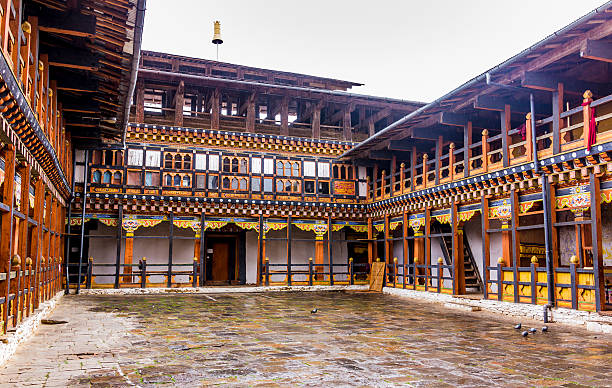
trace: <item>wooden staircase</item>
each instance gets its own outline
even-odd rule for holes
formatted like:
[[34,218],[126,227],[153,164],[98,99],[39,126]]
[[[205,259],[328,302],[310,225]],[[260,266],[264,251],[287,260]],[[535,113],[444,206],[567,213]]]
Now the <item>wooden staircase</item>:
[[[470,292],[482,292],[483,288],[482,279],[470,247],[466,234],[463,232],[463,249],[464,271],[465,283],[466,289]],[[446,265],[452,265],[451,253],[452,249],[452,236],[444,236],[439,238],[441,248]],[[436,224],[432,226],[434,233],[450,233],[450,226]]]

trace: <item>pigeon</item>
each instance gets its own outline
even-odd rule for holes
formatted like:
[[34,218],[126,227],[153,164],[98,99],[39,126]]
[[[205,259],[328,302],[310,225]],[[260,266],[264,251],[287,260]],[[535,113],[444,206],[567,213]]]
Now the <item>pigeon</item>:
[[537,329],[535,328],[530,328],[529,332],[534,333],[538,332],[537,331]]
[[521,329],[522,325],[523,324],[519,323],[513,327],[516,329]]
[[529,331],[524,331],[521,333],[523,337],[527,337],[529,333],[527,332]]
[[318,312],[318,309],[317,308],[313,308],[315,309],[311,310],[311,314],[314,314]]
[[542,327],[542,332],[547,332],[548,331],[548,327],[547,326],[543,326],[545,327]]

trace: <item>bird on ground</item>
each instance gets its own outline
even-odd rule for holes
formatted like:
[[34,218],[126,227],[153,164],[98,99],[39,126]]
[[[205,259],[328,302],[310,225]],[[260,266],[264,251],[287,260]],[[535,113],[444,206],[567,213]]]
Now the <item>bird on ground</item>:
[[527,337],[529,333],[527,332],[529,331],[524,331],[521,333],[523,337]]
[[523,324],[519,323],[513,327],[516,329],[521,329],[522,325]]
[[315,309],[311,310],[311,314],[314,314],[318,312],[318,309],[317,308],[313,308]]
[[532,333],[536,333],[537,331],[537,329],[535,328],[530,328],[530,330],[528,330]]
[[548,327],[547,326],[543,326],[545,327],[542,327],[542,332],[547,332],[548,331]]

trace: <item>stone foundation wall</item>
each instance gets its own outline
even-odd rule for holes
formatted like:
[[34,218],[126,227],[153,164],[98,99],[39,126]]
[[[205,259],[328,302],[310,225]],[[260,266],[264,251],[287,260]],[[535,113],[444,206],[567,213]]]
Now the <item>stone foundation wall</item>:
[[[511,317],[532,319],[534,320],[543,321],[543,306],[539,305],[525,304],[519,304],[508,302],[480,299],[473,300],[450,295],[403,289],[389,288],[384,288],[383,292],[387,294],[419,300],[447,304],[454,304],[460,306],[471,307],[482,310]],[[612,317],[608,316],[603,316],[597,313],[561,308],[553,308],[549,315],[549,321],[557,323],[579,326],[583,326],[586,330],[603,333],[612,334]]]
[[0,342],[0,366],[2,366],[15,352],[18,346],[29,339],[34,333],[41,323],[41,320],[46,318],[53,310],[63,295],[63,290],[59,292],[52,298],[40,304],[38,309],[33,312],[30,316],[20,323],[14,332],[9,331],[6,336],[2,338],[2,342]]

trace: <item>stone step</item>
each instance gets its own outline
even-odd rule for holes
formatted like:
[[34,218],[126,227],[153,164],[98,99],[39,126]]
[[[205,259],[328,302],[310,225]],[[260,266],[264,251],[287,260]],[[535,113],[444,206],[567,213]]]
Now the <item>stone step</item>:
[[481,311],[481,308],[477,306],[471,306],[471,305],[454,302],[448,302],[444,304],[444,307],[457,310],[472,312],[477,311]]

